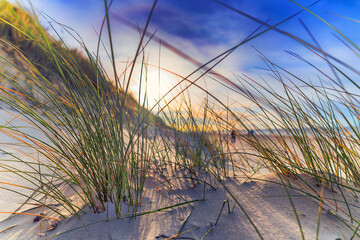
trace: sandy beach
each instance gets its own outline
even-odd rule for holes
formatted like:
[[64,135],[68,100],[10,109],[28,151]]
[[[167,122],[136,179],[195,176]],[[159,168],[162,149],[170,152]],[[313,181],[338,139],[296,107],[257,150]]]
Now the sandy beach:
[[[181,171],[172,172],[172,185],[171,189],[164,185],[164,180],[154,167],[152,176],[146,180],[144,192],[138,212],[139,216],[135,218],[129,218],[126,209],[131,207],[124,199],[122,211],[124,219],[116,219],[113,203],[109,202],[106,210],[100,213],[93,213],[86,207],[76,216],[69,216],[66,220],[48,209],[35,205],[26,205],[17,212],[24,214],[11,215],[2,212],[0,216],[0,239],[46,239],[54,237],[60,239],[202,239],[205,235],[206,239],[259,239],[259,233],[266,239],[302,239],[302,234],[307,239],[315,239],[316,235],[318,217],[321,219],[319,231],[320,239],[350,239],[354,231],[349,226],[356,229],[356,223],[351,221],[349,217],[349,209],[353,218],[357,219],[360,215],[356,200],[347,189],[341,194],[339,190],[332,191],[326,187],[321,198],[326,199],[318,216],[319,206],[319,200],[314,195],[320,197],[322,188],[316,185],[314,179],[303,175],[301,179],[284,178],[290,182],[285,184],[286,190],[276,173],[272,173],[262,167],[255,175],[236,170],[235,175],[224,179],[220,183],[214,180],[205,185],[201,182],[195,187],[187,180],[182,180],[177,176]],[[10,212],[14,211],[26,200],[26,196],[0,189],[0,205],[2,211]],[[10,173],[1,172],[1,187],[5,187],[4,182],[32,187],[29,183],[20,177]],[[29,149],[16,146],[21,152],[9,149],[16,155],[29,161],[37,161],[29,156],[35,155]],[[251,150],[249,145],[237,139],[236,143],[229,142],[231,151],[238,151]],[[14,111],[1,109],[2,125],[16,113]],[[16,140],[3,135],[1,139],[6,146],[16,145]],[[62,189],[75,204],[79,197],[73,194],[69,189]],[[259,168],[258,159],[248,157],[254,168]],[[1,160],[10,159],[10,155],[2,153]],[[236,159],[238,166],[246,166],[240,159]],[[58,211],[64,211],[60,205],[53,204]],[[10,189],[18,190],[17,186],[10,186]],[[296,219],[296,214],[300,222],[301,230]],[[306,195],[309,188],[312,196]],[[348,203],[344,204],[343,193]],[[13,125],[22,123],[14,121]],[[155,212],[142,215],[151,211]]]
[[[358,24],[355,1],[318,1],[308,6],[292,1],[237,1],[233,0],[159,1],[59,1],[21,1],[0,1],[0,240],[58,239],[63,240],[204,240],[306,240],[360,240],[360,124],[360,87],[358,83],[360,72],[355,64],[360,58],[355,25],[350,27],[342,21],[352,21]],[[349,30],[349,38],[335,26]],[[326,44],[317,41],[320,35]],[[326,24],[330,33],[323,32]],[[330,16],[329,23],[323,16]]]
[[[80,219],[76,216],[60,221],[55,230],[45,231],[55,220],[43,219],[38,222],[34,222],[34,216],[17,215],[0,223],[1,239],[46,239],[54,236],[58,239],[175,239],[180,230],[180,236],[195,239],[200,239],[208,232],[206,239],[259,239],[258,235],[244,214],[225,191],[219,187],[216,191],[205,188],[201,185],[193,189],[178,191],[176,195],[168,191],[160,191],[147,187],[139,212],[153,210],[181,203],[185,200],[200,200],[193,203],[146,215],[131,219],[116,220],[116,216],[112,213],[114,209],[109,203],[109,222],[106,221],[107,213],[93,214],[80,214]],[[222,182],[235,195],[265,239],[301,239],[301,234],[291,205],[288,197],[277,177],[272,174],[254,176],[253,181],[246,181],[229,179]],[[325,190],[324,197],[337,201],[338,212],[335,206],[330,203],[321,210],[320,239],[349,239],[353,232],[346,224],[352,225],[343,211],[347,211],[340,194]],[[315,239],[317,222],[318,202],[295,190],[288,190],[300,220],[303,233],[306,239]],[[356,202],[352,201],[348,204],[354,204],[351,210],[354,218],[359,217],[360,211],[356,206]],[[37,209],[26,213],[40,214],[42,212]],[[338,219],[334,214],[341,216],[345,223]],[[320,192],[320,187],[312,186]],[[230,214],[228,207],[229,202]]]

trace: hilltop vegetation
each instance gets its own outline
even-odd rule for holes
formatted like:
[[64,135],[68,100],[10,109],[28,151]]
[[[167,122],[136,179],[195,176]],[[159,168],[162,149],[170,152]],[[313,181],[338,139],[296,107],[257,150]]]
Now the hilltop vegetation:
[[[0,45],[9,57],[6,57],[6,61],[12,59],[13,68],[17,68],[26,75],[36,74],[36,75],[46,79],[55,85],[64,83],[72,85],[77,84],[79,78],[86,79],[86,83],[91,84],[97,88],[105,92],[98,93],[108,95],[115,91],[114,84],[114,80],[110,80],[108,76],[104,75],[104,71],[98,61],[88,51],[85,46],[82,52],[76,48],[68,48],[59,35],[59,41],[48,33],[40,23],[36,14],[21,8],[21,6],[15,6],[5,1],[0,1]],[[163,125],[163,121],[138,103],[135,97],[129,92],[125,92],[120,89],[117,94],[121,95],[126,101],[124,108],[131,120],[140,114],[146,116],[148,121]],[[105,84],[106,86],[99,87],[98,84]],[[107,79],[100,82],[99,78]],[[9,78],[2,73],[2,77]]]

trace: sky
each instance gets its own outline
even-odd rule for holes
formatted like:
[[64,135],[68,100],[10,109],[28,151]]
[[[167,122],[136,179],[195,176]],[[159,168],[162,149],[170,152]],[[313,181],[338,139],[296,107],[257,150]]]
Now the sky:
[[[174,76],[171,71],[185,77],[199,67],[180,56],[185,54],[200,63],[204,63],[243,41],[257,29],[256,35],[267,28],[213,0],[159,0],[156,6],[147,31],[155,36],[148,44],[144,52],[144,58],[147,63],[147,82],[142,82],[140,93],[140,100],[143,96],[146,85],[150,106],[169,89],[182,79],[178,76]],[[246,76],[263,81],[276,87],[280,84],[265,70],[266,66],[260,56],[262,55],[281,66],[305,79],[316,79],[320,76],[318,71],[301,59],[306,59],[327,74],[331,74],[330,70],[322,59],[294,40],[275,31],[270,30],[239,47],[214,68],[216,72],[240,84],[236,76]],[[103,0],[30,0],[33,7],[55,20],[75,30],[82,38],[91,51],[96,52],[98,38],[97,37],[105,13]],[[133,59],[142,34],[125,24],[124,20],[140,28],[145,26],[153,1],[147,0],[114,0],[110,8],[110,20],[118,72],[123,72],[127,62]],[[315,44],[309,32],[312,34],[322,49],[352,66],[359,64],[359,58],[336,37],[340,34],[308,11],[304,11],[277,27],[309,42]],[[359,23],[345,18],[357,19],[360,1],[348,0],[322,0],[309,9],[346,35],[349,39],[355,42],[360,38]],[[220,0],[228,5],[271,25],[277,24],[303,8],[288,0]],[[222,80],[208,74],[198,80],[198,84],[220,99],[236,108],[236,103],[240,100],[239,94],[234,92],[234,87],[226,88]],[[195,103],[200,104],[206,96],[203,91],[193,85],[189,93]],[[140,85],[140,65],[138,63],[131,86],[132,91],[138,97]],[[78,47],[77,42],[63,30],[56,27],[67,43],[73,47]],[[108,71],[112,72],[106,51],[102,49],[100,54]],[[104,30],[103,39],[104,46],[109,50],[109,40]],[[297,0],[300,5],[308,6],[315,1]],[[186,87],[184,84],[165,99],[170,100],[176,92]],[[196,73],[188,79],[195,80],[201,73]],[[19,1],[28,7],[29,1]],[[155,67],[160,65],[164,70],[160,71]],[[44,19],[43,26],[49,26]],[[150,39],[146,35],[144,43]],[[158,40],[164,41],[161,45]],[[171,45],[170,49],[166,44]]]

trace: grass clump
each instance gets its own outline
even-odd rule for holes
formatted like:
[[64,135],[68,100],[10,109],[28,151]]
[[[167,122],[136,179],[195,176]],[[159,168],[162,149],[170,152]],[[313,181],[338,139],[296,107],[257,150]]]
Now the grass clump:
[[[152,13],[157,2],[155,1],[133,60],[123,74],[118,77],[111,43],[111,53],[115,80],[112,82],[97,56],[93,56],[82,42],[83,53],[67,48],[65,43],[50,36],[41,26],[35,14],[5,2],[0,2],[0,33],[7,52],[16,58],[18,62],[6,61],[24,75],[22,80],[3,73],[3,79],[11,88],[1,87],[0,101],[18,112],[14,119],[23,121],[28,126],[25,130],[12,125],[12,121],[0,127],[2,131],[27,148],[35,150],[39,155],[39,159],[25,160],[12,153],[13,161],[2,161],[0,167],[30,183],[28,200],[34,201],[66,217],[49,203],[55,202],[64,207],[69,214],[77,214],[85,204],[93,212],[108,211],[109,202],[114,204],[117,218],[137,216],[146,184],[155,179],[158,185],[173,192],[185,186],[191,189],[202,183],[213,188],[218,183],[225,189],[229,196],[245,215],[260,237],[261,233],[240,202],[224,183],[225,178],[243,176],[251,180],[256,172],[264,168],[278,175],[288,197],[301,232],[302,228],[297,212],[287,188],[292,187],[316,200],[320,207],[316,214],[320,217],[321,207],[333,204],[323,197],[323,187],[340,192],[347,209],[340,209],[352,220],[359,221],[353,217],[348,203],[342,191],[346,189],[356,196],[360,186],[359,151],[358,96],[344,87],[343,81],[348,81],[352,87],[360,88],[355,81],[340,69],[348,67],[338,60],[336,65],[323,57],[337,77],[329,79],[332,84],[321,81],[316,85],[302,79],[261,55],[270,73],[275,77],[283,91],[275,90],[266,84],[252,79],[236,76],[241,85],[214,72],[213,68],[238,47],[270,30],[274,30],[291,37],[324,56],[330,56],[318,48],[278,29],[285,20],[273,26],[261,22],[261,27],[266,25],[267,29],[257,34],[258,29],[240,43],[203,65],[199,65],[197,70],[185,77],[173,73],[189,85],[180,91],[181,104],[166,103],[158,112],[154,114],[144,107],[146,102],[137,102],[132,94],[128,91],[137,59],[141,58],[141,79],[146,79],[146,66],[143,42]],[[252,104],[252,108],[240,104],[246,111],[237,112],[195,82],[208,73],[214,73],[211,75]],[[196,86],[208,95],[198,110],[194,110],[190,97],[186,96],[188,86]],[[242,129],[237,136],[243,146],[237,147],[223,130]],[[76,205],[61,190],[65,188],[70,189],[82,203]],[[322,188],[320,193],[306,181],[309,176]],[[193,81],[189,80],[192,74],[204,70],[200,77]],[[174,207],[201,200],[185,200]],[[14,162],[26,167],[25,171],[13,166]],[[220,110],[210,103],[210,97],[220,106]],[[105,20],[109,27],[108,5]],[[52,200],[44,203],[42,196]],[[20,186],[19,194],[26,187]],[[247,134],[252,129],[256,134]],[[122,208],[127,203],[126,212]]]
[[83,203],[95,212],[105,211],[107,202],[114,202],[118,216],[122,216],[121,209],[124,198],[133,208],[134,213],[141,199],[142,190],[149,165],[149,148],[145,130],[148,125],[164,124],[156,117],[136,101],[133,95],[111,81],[98,61],[84,48],[85,56],[76,50],[67,49],[64,43],[51,37],[40,25],[35,14],[1,1],[1,32],[4,36],[2,39],[8,50],[20,63],[8,60],[8,64],[17,69],[23,74],[24,79],[16,79],[3,73],[3,81],[13,89],[2,87],[1,101],[19,114],[14,119],[20,119],[34,131],[32,136],[19,128],[8,126],[1,127],[12,136],[16,135],[17,142],[37,151],[42,160],[36,160],[37,164],[31,163],[14,156],[16,160],[26,166],[30,172],[17,173],[8,163],[4,162],[2,168],[13,172],[29,182],[33,183],[32,189],[35,193],[29,197],[34,201],[40,202],[36,195],[43,194],[62,205],[72,214],[76,214],[78,210],[60,190],[60,185],[65,185],[76,193]]

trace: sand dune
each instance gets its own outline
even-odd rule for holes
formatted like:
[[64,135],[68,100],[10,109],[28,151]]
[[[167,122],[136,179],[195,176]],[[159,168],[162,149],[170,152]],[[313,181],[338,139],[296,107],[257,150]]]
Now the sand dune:
[[[205,239],[260,239],[258,235],[244,213],[225,190],[217,183],[216,190],[201,184],[195,188],[178,190],[176,194],[170,191],[154,189],[151,185],[147,186],[139,212],[144,212],[183,203],[185,201],[200,200],[191,204],[187,204],[131,219],[125,219],[115,220],[114,207],[110,202],[109,207],[109,216],[111,220],[107,222],[107,212],[92,214],[85,208],[88,214],[81,214],[81,218],[74,216],[59,222],[55,229],[51,231],[45,231],[58,221],[43,219],[38,222],[34,222],[34,216],[17,215],[0,223],[0,231],[13,226],[14,227],[0,233],[0,239],[32,239],[56,236],[56,239],[166,239],[176,236],[183,225],[181,237],[187,237],[193,239],[200,239],[211,229]],[[244,178],[236,179],[228,178],[222,182],[237,199],[260,232],[264,239],[301,239],[300,229],[288,196],[275,173],[254,175],[252,182]],[[337,208],[331,204],[323,206],[321,213],[320,234],[320,239],[343,239],[344,235],[348,240],[353,233],[335,214],[346,221],[348,225],[356,225],[356,223],[351,224],[348,216],[341,211],[347,212],[340,193],[325,189],[324,197],[330,199],[337,199]],[[317,224],[318,201],[294,189],[288,189],[299,219],[305,239],[315,239]],[[360,212],[349,193],[345,193],[350,204],[354,204],[351,209],[354,218],[360,217]],[[315,185],[313,179],[307,179],[310,185],[320,193],[320,188]],[[40,214],[42,209],[26,211],[27,213]],[[296,189],[299,180],[292,180],[292,184]],[[227,202],[222,208],[225,199],[229,203],[230,214],[229,215]],[[52,216],[51,213],[45,212],[46,216]],[[127,215],[124,207],[123,215]]]

